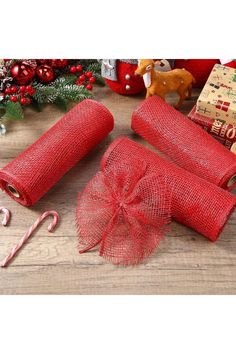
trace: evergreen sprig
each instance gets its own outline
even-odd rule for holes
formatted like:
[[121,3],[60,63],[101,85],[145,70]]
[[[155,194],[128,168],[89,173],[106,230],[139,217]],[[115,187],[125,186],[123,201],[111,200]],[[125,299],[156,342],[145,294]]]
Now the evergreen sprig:
[[19,102],[14,102],[8,101],[0,106],[2,107],[1,108],[5,110],[5,112],[3,116],[1,116],[1,119],[5,119],[18,120],[23,119],[24,115],[22,107]]
[[85,87],[76,85],[74,83],[76,80],[76,76],[72,75],[67,75],[62,77],[58,77],[54,82],[49,85],[45,85],[37,83],[34,87],[35,89],[34,100],[40,104],[51,103],[56,103],[59,101],[72,101],[79,102],[86,98],[90,98],[93,96]]
[[86,69],[88,70],[86,71],[90,71],[93,72],[93,75],[96,79],[96,83],[101,85],[104,86],[105,84],[105,82],[102,76],[101,75],[101,65],[99,62],[96,62],[89,64]]

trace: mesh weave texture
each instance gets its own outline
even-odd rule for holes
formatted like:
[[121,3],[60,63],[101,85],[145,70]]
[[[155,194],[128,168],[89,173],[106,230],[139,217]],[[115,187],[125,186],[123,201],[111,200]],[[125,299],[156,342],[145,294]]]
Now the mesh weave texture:
[[[25,206],[31,206],[45,194],[62,176],[80,160],[94,147],[106,137],[113,128],[114,122],[112,115],[103,105],[95,101],[87,99],[77,105],[67,113],[51,128],[34,143],[0,171],[0,187],[10,195],[15,200]],[[20,193],[20,198],[15,197],[7,188],[7,184],[11,185]]]
[[80,253],[86,252],[99,244],[99,254],[108,260],[115,264],[124,265],[132,265],[137,264],[149,256],[158,245],[165,231],[165,226],[171,219],[171,190],[168,178],[163,175],[155,173],[146,173],[147,169],[147,164],[143,161],[133,159],[131,164],[125,162],[119,162],[113,166],[109,166],[98,172],[88,184],[82,194],[78,196],[77,221]]
[[157,174],[161,172],[164,176],[168,176],[169,180],[173,180],[172,195],[172,215],[174,219],[183,224],[192,228],[213,241],[217,239],[223,227],[227,221],[236,204],[236,197],[219,187],[203,179],[160,157],[160,156],[139,144],[124,137],[120,137],[111,144],[102,158],[101,165],[102,169],[117,165],[120,161],[124,161],[131,166],[135,163],[135,160],[143,159],[147,165],[147,173],[153,174]]
[[133,113],[132,118],[132,129],[146,140],[152,145],[161,151],[173,161],[185,169],[223,188],[231,190],[236,186],[236,180],[231,184],[228,183],[236,174],[236,156],[230,151],[229,151],[201,128],[160,98],[156,96],[152,96],[141,103]]

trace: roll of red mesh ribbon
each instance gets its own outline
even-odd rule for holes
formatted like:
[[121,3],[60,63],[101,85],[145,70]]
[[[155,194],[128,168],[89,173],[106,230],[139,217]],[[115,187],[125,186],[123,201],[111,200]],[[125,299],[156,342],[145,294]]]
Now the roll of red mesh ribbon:
[[31,206],[41,198],[61,177],[79,161],[94,147],[104,139],[113,128],[114,124],[113,116],[103,105],[95,101],[87,99],[77,105],[67,113],[52,127],[33,144],[7,165],[0,171],[0,187],[17,202],[25,206]]
[[158,96],[152,96],[141,103],[133,113],[132,118],[132,129],[146,140],[152,145],[161,151],[173,161],[185,169],[225,189],[232,190],[236,184],[236,156],[230,151],[229,151],[217,141],[197,125],[171,106]]
[[213,241],[217,239],[224,226],[234,209],[236,204],[236,197],[227,191],[199,177],[163,158],[154,152],[146,148],[139,144],[124,137],[120,137],[111,144],[103,157],[101,163],[101,168],[103,169],[110,165],[114,166],[121,161],[125,161],[131,165],[137,159],[143,159],[147,164],[147,173],[157,173],[160,171],[174,182],[171,186],[172,198],[172,217],[177,221],[192,228]]

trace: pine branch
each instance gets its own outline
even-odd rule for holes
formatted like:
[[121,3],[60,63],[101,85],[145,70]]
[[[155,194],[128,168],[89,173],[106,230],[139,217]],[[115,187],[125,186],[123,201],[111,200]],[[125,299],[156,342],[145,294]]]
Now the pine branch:
[[5,114],[1,117],[2,119],[6,118],[14,120],[18,120],[23,119],[24,116],[22,107],[19,102],[14,103],[10,101],[7,101],[4,105],[5,110]]
[[96,62],[89,64],[87,68],[87,71],[91,71],[93,74],[93,75],[96,79],[96,83],[102,85],[100,86],[104,86],[105,84],[105,82],[102,76],[101,75],[101,64],[99,62]]
[[59,98],[55,101],[55,105],[64,112],[67,112],[68,110],[68,100],[62,99],[63,98]]
[[87,98],[91,98],[92,94],[88,90],[82,86],[75,85],[67,82],[68,80],[72,80],[72,78],[64,77],[60,77],[55,80],[52,84],[48,85],[38,84],[34,87],[35,89],[34,100],[40,103],[54,103],[58,100],[66,100],[79,102]]
[[68,74],[61,76],[55,79],[52,85],[57,87],[63,85],[71,84],[75,84],[75,83],[77,80],[77,76],[73,74]]

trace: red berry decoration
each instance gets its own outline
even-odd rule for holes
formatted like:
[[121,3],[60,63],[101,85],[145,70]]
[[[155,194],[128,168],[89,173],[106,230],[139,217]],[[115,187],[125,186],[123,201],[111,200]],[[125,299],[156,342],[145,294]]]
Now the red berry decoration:
[[95,77],[94,78],[93,76],[89,78],[89,82],[91,83],[95,83],[96,80]]
[[87,78],[91,78],[93,74],[91,73],[93,72],[89,71],[85,73],[85,74]]
[[82,83],[86,78],[85,75],[81,75],[80,77],[79,75],[79,79]]
[[5,94],[11,94],[11,88],[9,87],[5,89]]
[[55,75],[54,71],[51,66],[46,65],[42,65],[38,67],[37,66],[36,73],[37,77],[40,82],[45,83],[49,83],[53,81],[55,77]]
[[88,90],[92,90],[92,88],[93,88],[91,84],[87,84],[89,85],[86,85],[86,89]]
[[21,87],[20,85],[19,91],[20,93],[24,93],[26,90],[26,88],[23,84]]
[[66,59],[52,59],[51,62],[51,66],[54,68],[63,68],[67,66],[68,64],[68,60]]
[[17,91],[17,87],[16,86],[12,86],[10,89],[11,93],[16,93]]
[[27,98],[23,97],[20,99],[20,103],[23,105],[27,104],[28,102]]
[[12,78],[13,78],[15,82],[19,85],[24,85],[28,83],[33,79],[35,75],[35,71],[33,67],[26,63],[22,62],[18,62],[14,64],[13,64],[10,70]]
[[76,70],[77,72],[76,66],[71,66],[70,69],[71,74],[72,73],[76,73]]
[[30,85],[26,87],[26,90],[29,95],[33,95],[35,93],[35,89],[31,86]]
[[82,65],[77,65],[76,68],[77,72],[79,72],[83,70],[83,69]]
[[10,101],[13,102],[17,102],[18,101],[17,97],[12,95],[11,97],[10,95]]
[[83,85],[83,83],[79,80],[77,80],[76,83],[76,85]]

